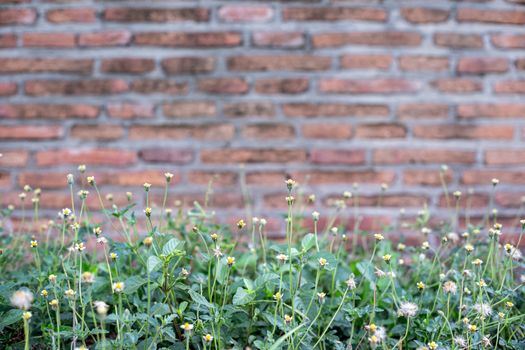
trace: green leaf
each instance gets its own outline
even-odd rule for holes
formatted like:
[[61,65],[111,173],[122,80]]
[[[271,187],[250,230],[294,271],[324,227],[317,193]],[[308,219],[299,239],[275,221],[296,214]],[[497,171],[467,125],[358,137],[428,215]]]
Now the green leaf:
[[147,261],[147,265],[148,273],[151,273],[158,270],[162,265],[162,261],[156,256],[150,256]]
[[255,299],[255,292],[238,287],[236,292],[233,298],[233,304],[236,305],[244,305],[249,303]]
[[5,327],[10,325],[22,319],[22,317],[23,311],[18,309],[12,309],[3,314],[0,318],[0,332]]
[[302,238],[301,245],[304,251],[308,251],[309,250],[313,247],[315,246],[315,236],[313,233],[308,233],[303,239]]
[[179,250],[183,249],[184,242],[181,241],[176,238],[173,238],[170,240],[164,245],[162,253],[166,255],[169,255],[174,253]]
[[213,308],[215,306],[209,302],[208,301],[205,297],[198,293],[193,290],[188,290],[190,296],[194,302],[200,305],[203,305],[209,308]]
[[141,286],[147,282],[147,280],[137,276],[132,276],[125,280],[125,284],[124,293],[129,295],[130,294],[135,293]]
[[327,263],[324,268],[326,270],[331,271],[335,269],[338,263],[338,262],[334,255],[330,253],[326,252],[317,252],[319,253],[313,255],[314,263],[318,268],[319,264],[319,259],[322,258],[326,259]]
[[306,323],[303,323],[288,332],[279,338],[269,349],[270,350],[275,350],[279,349],[280,345],[288,338],[300,329],[306,325]]

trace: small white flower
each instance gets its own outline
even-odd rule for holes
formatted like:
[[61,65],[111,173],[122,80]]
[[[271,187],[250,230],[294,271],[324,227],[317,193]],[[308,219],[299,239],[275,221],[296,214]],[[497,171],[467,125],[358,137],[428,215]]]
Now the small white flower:
[[103,301],[95,301],[94,304],[94,306],[98,315],[101,316],[105,316],[107,313],[109,309],[109,305],[107,304]]
[[492,307],[487,303],[478,303],[474,305],[473,306],[474,310],[479,314],[482,316],[486,317],[491,315],[492,313]]
[[14,292],[10,299],[11,304],[16,307],[22,310],[26,310],[30,309],[32,303],[34,298],[32,293],[29,290],[25,289],[21,289],[15,292]]
[[398,314],[403,316],[406,317],[414,317],[416,314],[418,310],[418,306],[416,304],[409,302],[401,302],[399,306],[398,313]]

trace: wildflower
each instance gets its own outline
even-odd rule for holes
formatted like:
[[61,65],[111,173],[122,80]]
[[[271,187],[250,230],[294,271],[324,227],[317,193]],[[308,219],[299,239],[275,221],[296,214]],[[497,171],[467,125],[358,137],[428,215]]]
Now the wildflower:
[[72,213],[72,212],[69,208],[66,208],[62,209],[61,213],[61,217],[65,219],[65,218],[69,217]]
[[376,241],[380,241],[384,240],[384,236],[381,234],[374,234],[374,237]]
[[181,327],[184,331],[186,333],[190,333],[191,331],[194,327],[193,325],[187,322],[185,322]]
[[285,183],[289,191],[291,191],[297,184],[295,180],[294,182],[294,180],[290,178],[285,181]]
[[148,207],[144,209],[144,212],[146,216],[147,217],[149,218],[150,217],[152,212],[152,208]]
[[118,254],[114,252],[111,252],[110,254],[110,258],[115,261],[118,257]]
[[293,203],[295,199],[293,196],[289,196],[285,197],[286,202],[290,205],[293,204]]
[[286,324],[288,324],[292,322],[293,318],[293,317],[287,314],[285,314],[284,319]]
[[65,291],[65,294],[67,298],[72,299],[76,296],[76,291],[73,290],[73,289],[69,289]]
[[113,282],[112,288],[114,292],[119,293],[123,292],[125,286],[124,282],[115,282],[114,284]]
[[373,346],[379,343],[380,342],[379,338],[375,335],[373,335],[368,338],[369,341]]
[[319,221],[320,213],[316,211],[315,211],[313,212],[312,213],[312,217],[315,222]]
[[508,256],[512,259],[516,260],[520,260],[522,258],[522,254],[520,250],[515,247],[511,245],[507,251],[507,247],[505,247],[507,256]]
[[267,220],[263,218],[260,219],[260,224],[262,227],[266,226],[267,222]]
[[217,233],[213,232],[215,233],[211,233],[210,236],[210,237],[213,241],[217,241],[218,237],[219,237]]
[[88,271],[87,271],[83,273],[82,274],[82,282],[87,283],[94,283],[95,279],[95,275],[92,273]]
[[93,176],[88,176],[87,179],[88,184],[92,185],[93,187],[95,184],[95,177]]
[[494,177],[491,181],[494,187],[495,186],[498,184],[499,184],[499,179],[495,178]]
[[94,304],[93,302],[96,311],[98,315],[103,317],[106,316],[109,310],[109,305],[107,304],[103,301],[94,301]]
[[506,315],[502,312],[498,312],[498,315],[500,319],[503,319],[505,316]]
[[385,254],[387,255],[383,255],[383,257],[382,257],[384,261],[388,264],[390,263],[392,256],[389,254]]
[[478,258],[474,260],[473,259],[472,264],[476,266],[479,266],[484,262],[480,259]]
[[89,191],[85,190],[80,190],[77,194],[81,200],[82,200],[86,199],[89,193]]
[[319,258],[318,262],[321,268],[323,268],[329,264],[327,260],[326,259],[321,257],[322,258]]
[[95,236],[99,237],[102,233],[102,229],[101,227],[97,227],[93,229],[93,234],[94,232]]
[[492,309],[489,303],[478,303],[473,306],[473,307],[476,312],[484,317],[490,316],[492,313]]
[[461,348],[465,348],[467,347],[467,343],[464,337],[460,336],[457,336],[453,338],[454,343]]
[[459,191],[455,191],[454,193],[453,191],[453,196],[457,199],[459,199],[461,197],[462,193]]
[[222,257],[223,255],[223,254],[220,249],[221,248],[214,248],[213,251],[215,257],[218,258]]
[[228,256],[226,260],[227,264],[227,265],[231,267],[235,262],[236,259],[234,258],[236,257]]
[[53,274],[50,274],[48,277],[49,282],[53,284],[55,284],[57,280],[57,276]]
[[398,314],[403,316],[406,317],[414,317],[416,314],[418,310],[418,306],[416,304],[409,302],[401,302],[399,306]]
[[466,244],[464,247],[467,252],[467,253],[471,253],[474,249],[473,245],[469,244]]
[[21,289],[15,292],[14,292],[10,299],[10,301],[13,306],[18,308],[22,310],[27,310],[30,308],[33,301],[33,295],[29,290],[25,289]]
[[36,248],[38,246],[38,242],[35,240],[31,240],[30,244],[32,248]]
[[356,288],[356,283],[354,279],[355,278],[349,277],[346,281],[347,288],[351,289],[351,290]]
[[485,281],[483,280],[485,279],[480,279],[479,283],[478,281],[477,284],[480,288],[486,287],[487,285]]
[[377,327],[374,323],[370,324],[366,326],[365,327],[366,330],[372,332],[370,333],[375,333],[377,329]]
[[484,347],[488,347],[491,346],[491,342],[489,337],[485,336],[483,336],[481,341]]
[[468,295],[472,294],[471,293],[470,289],[466,287],[464,289],[464,293]]
[[22,314],[22,318],[26,321],[27,321],[32,317],[32,313],[28,311],[27,311]]
[[423,242],[421,248],[424,250],[428,250],[430,247],[430,243],[428,241],[424,241],[426,242]]
[[97,238],[97,243],[100,244],[105,244],[107,243],[107,239],[104,237],[101,237]]
[[431,233],[431,229],[427,227],[423,227],[421,230],[422,233],[426,236],[427,236]]
[[310,194],[308,197],[308,202],[313,203],[315,202],[316,198],[315,194]]
[[23,202],[27,196],[25,193],[21,193],[20,192],[19,197]]
[[406,249],[406,245],[402,243],[398,243],[397,248],[399,251],[404,251]]
[[477,330],[477,326],[475,325],[470,324],[469,326],[468,324],[468,330],[471,332],[476,332]]
[[443,291],[446,293],[456,294],[457,290],[457,284],[452,281],[446,281],[443,285]]
[[436,342],[432,341],[429,343],[428,344],[429,348],[432,350],[436,350],[438,348],[438,344]]
[[471,323],[470,322],[468,318],[466,317],[462,319],[463,324],[467,325]]
[[74,183],[74,175],[70,173],[68,173],[66,179],[67,177],[67,183],[70,185]]
[[387,274],[383,271],[377,268],[376,269],[375,273],[374,271],[375,275],[379,278],[382,278],[386,276]]
[[86,170],[86,165],[84,164],[82,164],[78,166],[78,171],[82,173],[84,173]]
[[77,244],[75,244],[75,250],[79,252],[81,252],[85,250],[86,248],[82,242],[81,242]]
[[203,341],[206,343],[211,343],[213,340],[213,336],[210,334],[205,334],[203,337]]
[[416,285],[419,290],[424,290],[426,286],[424,282],[420,281],[416,283]]
[[511,308],[515,305],[510,301],[507,301],[505,304],[507,308]]
[[184,268],[182,268],[181,271],[181,275],[184,277],[190,276],[188,275],[190,274],[188,270]]
[[242,219],[240,219],[236,224],[239,230],[244,228],[246,225],[245,221]]
[[277,292],[273,295],[274,300],[279,301],[282,299],[282,295],[279,291]]
[[280,263],[284,263],[289,259],[288,255],[282,254],[278,254],[276,258],[277,258],[277,259]]
[[330,230],[330,231],[334,236],[337,235],[338,231],[338,228],[336,227],[332,227]]
[[52,308],[52,309],[56,310],[57,306],[58,308],[59,302],[57,299],[54,299],[50,301],[49,304]]
[[151,246],[153,242],[153,238],[151,236],[147,236],[149,237],[144,238],[143,243],[146,247],[150,247]]
[[320,293],[317,293],[318,299],[319,297],[319,302],[322,303],[323,303],[326,297],[326,293],[322,292],[318,292]]
[[381,184],[381,189],[382,191],[386,191],[388,188],[388,184],[384,183]]
[[172,173],[166,172],[164,175],[167,182],[169,183],[172,179],[174,175]]
[[151,187],[151,184],[146,182],[146,183],[143,184],[144,189],[147,193],[150,189]]
[[89,348],[83,345],[79,346],[81,347],[75,347],[75,350],[89,350]]
[[48,295],[48,291],[44,289],[43,289],[40,294],[42,297],[46,298]]

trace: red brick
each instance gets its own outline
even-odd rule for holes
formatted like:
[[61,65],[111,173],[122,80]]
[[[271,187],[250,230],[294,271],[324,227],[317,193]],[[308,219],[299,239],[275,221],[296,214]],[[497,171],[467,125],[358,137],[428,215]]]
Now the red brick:
[[58,126],[39,126],[31,125],[9,126],[3,125],[5,126],[0,126],[0,139],[7,140],[29,140],[33,141],[44,140],[58,139],[62,137],[64,133],[63,127]]
[[184,95],[188,93],[188,83],[171,80],[153,79],[142,79],[133,81],[131,86],[131,90],[138,93],[147,94],[161,93],[173,95]]
[[320,139],[350,139],[352,136],[352,129],[351,125],[337,124],[307,124],[302,126],[302,133],[305,138]]
[[78,45],[86,47],[105,47],[122,46],[126,45],[130,43],[131,37],[131,33],[127,31],[123,30],[109,30],[105,31],[86,33],[80,33],[78,39]]
[[283,112],[286,116],[293,117],[320,117],[324,116],[329,117],[347,117],[352,116],[356,117],[375,116],[388,116],[389,112],[388,106],[380,104],[353,104],[331,103],[289,103],[283,105]]
[[514,208],[512,209],[520,208],[524,202],[523,199],[525,198],[522,193],[508,192],[499,192],[495,194],[495,201],[497,205],[507,208]]
[[373,69],[388,70],[391,65],[393,60],[391,55],[383,54],[346,54],[340,57],[340,64],[341,68],[346,69]]
[[174,57],[172,58],[166,58],[161,61],[161,65],[165,73],[169,75],[182,74],[192,74],[207,73],[212,72],[215,68],[215,58],[211,57]]
[[[489,196],[484,193],[474,193],[472,194],[464,194],[465,198],[461,198],[459,202],[459,209],[464,210],[468,207],[470,208],[485,209],[489,201]],[[443,208],[448,207],[449,203],[454,207],[456,202],[449,192],[449,201],[447,204],[447,199],[444,193],[440,195],[438,201],[438,205]],[[466,198],[470,198],[467,202]]]
[[93,59],[73,59],[51,58],[0,58],[0,73],[45,73],[49,72],[64,73],[88,74],[92,72],[93,68]]
[[398,117],[403,120],[423,118],[440,119],[444,119],[448,117],[449,106],[447,104],[433,103],[407,103],[399,105],[397,112]]
[[331,64],[331,57],[295,55],[277,56],[261,55],[259,56],[240,56],[228,58],[227,63],[228,69],[232,71],[277,71],[281,70],[304,71],[319,71],[329,69]]
[[509,118],[525,118],[525,104],[491,104],[482,103],[478,104],[462,104],[457,107],[457,113],[458,117],[463,118],[502,118],[500,119]]
[[494,170],[473,169],[469,170],[466,170],[462,173],[461,180],[462,183],[468,185],[487,185],[491,184],[491,179],[496,178],[500,180],[502,184],[525,184],[525,178],[522,171],[498,170]]
[[218,15],[221,20],[227,22],[265,22],[270,21],[273,17],[274,13],[273,9],[269,6],[263,5],[251,5],[247,6],[239,5],[224,5],[226,6],[221,6],[218,12]]
[[319,91],[327,93],[342,93],[363,94],[374,93],[387,94],[406,93],[415,92],[419,90],[421,86],[419,82],[410,80],[398,79],[392,78],[390,79],[340,79],[321,79],[319,83]]
[[55,9],[47,11],[46,17],[49,22],[56,23],[76,23],[74,22],[83,23],[91,23],[96,21],[96,9],[87,7],[83,7],[81,8],[67,8]]
[[112,58],[110,59],[103,59],[101,62],[101,71],[105,73],[119,73],[140,74],[147,73],[153,71],[155,67],[155,63],[153,59],[141,58]]
[[0,82],[0,96],[11,96],[16,94],[18,90],[18,87],[16,83],[6,82]]
[[434,44],[438,46],[460,49],[466,49],[468,48],[475,49],[484,48],[483,40],[482,36],[477,34],[456,33],[450,32],[442,32],[434,34]]
[[494,149],[485,151],[484,156],[485,160],[485,164],[490,165],[521,165],[525,163],[525,150],[521,149],[511,149],[508,148],[504,149]]
[[395,179],[395,173],[390,171],[343,171],[339,170],[335,171],[328,171],[317,170],[306,173],[298,173],[292,174],[294,179],[295,179],[301,183],[308,176],[308,184],[335,184],[339,183],[344,184],[348,184],[356,182],[359,183],[392,183]]
[[443,149],[378,149],[373,152],[373,161],[377,164],[436,164],[449,163],[472,164],[476,162],[476,153],[473,151],[449,150]]
[[379,124],[365,124],[356,126],[355,136],[356,138],[369,139],[377,138],[388,139],[404,138],[406,135],[406,129],[404,125],[400,124],[392,124],[383,123]]
[[268,102],[240,102],[238,103],[229,103],[224,105],[223,111],[224,115],[228,117],[271,117],[275,116],[276,111],[274,105]]
[[231,140],[234,135],[234,126],[229,124],[206,124],[201,126],[189,125],[155,125],[151,126],[141,125],[130,126],[128,138],[132,140],[155,139],[164,140],[162,139],[181,140],[192,138],[196,139],[217,140]]
[[252,34],[252,41],[253,45],[257,47],[280,48],[300,48],[304,47],[305,43],[305,34],[302,32],[269,32],[257,31]]
[[75,34],[71,33],[51,32],[45,33],[23,33],[22,38],[23,46],[27,47],[42,48],[52,48],[56,49],[61,48],[71,48],[75,47]]
[[366,160],[366,154],[364,150],[353,150],[331,149],[313,149],[310,153],[309,158],[310,162],[316,164],[337,164],[356,165],[360,165],[365,164]]
[[117,94],[125,92],[129,90],[128,83],[125,81],[120,79],[108,80],[99,79],[97,80],[34,80],[26,81],[25,86],[25,93],[32,96],[67,95],[100,95]]
[[[410,186],[441,186],[441,179],[439,170],[405,170],[403,173],[403,183]],[[447,183],[452,183],[452,175],[450,171],[448,171],[443,175],[443,180]]]
[[254,186],[269,185],[275,185],[276,183],[280,183],[288,178],[286,172],[272,171],[274,172],[266,171],[263,172],[260,171],[256,172],[250,172],[246,174],[246,180],[247,184]]
[[1,153],[3,154],[0,158],[0,166],[5,167],[22,167],[26,166],[29,159],[29,152],[26,150],[18,150],[20,149],[11,150],[3,149]]
[[407,21],[412,23],[417,24],[438,23],[447,21],[449,17],[450,13],[448,10],[439,9],[435,8],[427,8],[417,7],[415,8],[402,8],[400,12],[403,18]]
[[412,131],[414,137],[429,139],[455,139],[494,140],[512,140],[514,133],[514,128],[511,126],[483,125],[468,125],[449,124],[445,125],[419,125],[413,126]]
[[248,83],[244,79],[240,78],[211,78],[207,79],[202,79],[198,81],[198,89],[203,92],[213,94],[244,94],[248,92],[249,88]]
[[180,47],[194,48],[203,47],[213,48],[216,47],[230,47],[239,46],[242,42],[242,37],[240,33],[236,32],[139,32],[134,35],[134,42],[136,45],[149,46]]
[[461,74],[480,74],[499,73],[503,73],[507,71],[509,67],[508,60],[502,57],[464,57],[459,60],[457,66],[457,72]]
[[483,90],[483,86],[481,81],[477,80],[470,79],[456,78],[450,78],[448,79],[441,79],[433,81],[431,84],[433,87],[442,92],[449,93],[464,93],[479,92]]
[[212,117],[216,115],[216,106],[214,102],[210,101],[181,101],[177,102],[165,103],[163,106],[163,112],[165,116],[170,117],[179,118]]
[[9,189],[11,186],[12,181],[10,173],[0,172],[0,188]]
[[[377,207],[381,204],[381,207],[409,207],[420,208],[424,206],[429,200],[428,196],[421,195],[397,193],[396,194],[388,193],[381,196],[379,195],[359,195],[359,207]],[[336,200],[340,199],[340,195],[333,195],[324,199],[324,202],[328,205],[333,205]]]
[[492,35],[491,40],[492,44],[497,47],[501,48],[510,49],[521,49],[525,48],[525,34],[499,34],[495,35]]
[[307,91],[309,87],[309,79],[300,78],[280,79],[274,78],[276,79],[267,79],[257,80],[255,84],[255,91],[262,94],[297,94],[302,93]]
[[501,24],[518,25],[525,24],[525,11],[513,10],[480,9],[468,8],[458,8],[456,15],[456,19],[460,22],[473,22],[490,23]]
[[235,185],[239,183],[238,174],[234,172],[228,172],[222,171],[218,172],[212,171],[190,171],[187,175],[188,180],[190,183],[202,185],[207,185],[211,182],[215,185],[226,186],[230,186]]
[[401,56],[399,59],[399,65],[402,70],[407,71],[441,71],[449,69],[449,62],[448,57],[444,56],[426,56],[418,55],[416,56]]
[[17,36],[14,34],[8,33],[4,33],[6,34],[0,34],[0,48],[11,48],[16,47],[17,43]]
[[72,126],[70,133],[70,137],[85,140],[113,140],[120,139],[124,134],[124,129],[118,125],[105,124],[89,125],[76,125]]
[[99,108],[92,105],[78,104],[74,105],[60,104],[14,104],[12,105],[7,104],[3,105],[0,105],[0,118],[19,119],[74,119],[72,118],[91,119],[96,118],[99,114]]
[[295,131],[292,125],[287,124],[267,123],[261,123],[259,124],[252,124],[242,127],[241,132],[242,137],[248,140],[253,139],[293,139],[295,136]]
[[207,22],[209,19],[209,10],[204,8],[144,8],[115,7],[105,9],[103,15],[104,20],[108,21],[132,23],[133,22],[150,22],[155,23],[178,22],[184,21],[203,22]]
[[386,22],[388,14],[385,10],[378,8],[360,7],[325,7],[321,8],[317,7],[293,7],[283,9],[283,20],[288,21],[336,21],[355,20],[381,22]]
[[110,148],[100,148],[96,149],[60,149],[41,151],[36,153],[37,166],[48,166],[72,164],[73,165],[83,164],[90,165],[102,165],[121,166],[135,164],[137,157],[135,151],[130,151],[122,149]]
[[35,9],[29,8],[5,8],[0,10],[0,26],[31,24],[35,22],[37,15]]
[[515,65],[518,70],[525,70],[525,58],[521,58],[523,59],[516,59],[515,61]]
[[383,46],[390,47],[413,46],[420,46],[422,39],[420,34],[415,32],[403,32],[390,31],[386,32],[355,32],[323,33],[312,35],[312,45],[317,48],[338,47],[348,45]]
[[504,81],[500,81],[493,84],[493,90],[495,93],[508,94],[524,94],[525,92],[525,80],[506,80]]
[[147,148],[149,149],[144,149],[139,152],[140,158],[147,162],[154,163],[184,164],[192,163],[194,156],[193,151],[189,149],[179,149],[157,148]]
[[148,104],[141,104],[129,103],[123,102],[125,103],[112,103],[107,106],[107,111],[109,116],[113,118],[125,119],[142,118],[153,118],[155,114],[155,106]]
[[252,149],[244,148],[242,149],[205,149],[201,151],[201,161],[205,163],[291,163],[304,162],[306,159],[306,151],[299,149]]

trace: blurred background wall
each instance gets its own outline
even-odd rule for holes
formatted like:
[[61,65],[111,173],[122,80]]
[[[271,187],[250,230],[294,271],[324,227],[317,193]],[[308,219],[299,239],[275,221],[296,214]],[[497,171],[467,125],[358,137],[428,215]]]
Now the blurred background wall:
[[[284,179],[291,176],[303,185],[304,194],[317,193],[317,208],[324,215],[345,190],[359,194],[363,228],[382,222],[398,224],[400,208],[405,208],[405,217],[413,217],[425,203],[444,217],[448,215],[440,177],[441,164],[449,165],[444,177],[450,191],[461,189],[463,206],[470,188],[471,216],[482,216],[490,195],[492,178],[500,179],[494,204],[504,224],[512,218],[521,204],[525,181],[525,0],[449,1],[361,1],[357,0],[237,1],[62,1],[0,0],[0,184],[3,204],[21,205],[18,196],[24,185],[43,188],[41,206],[50,213],[70,205],[65,176],[80,164],[87,164],[87,175],[95,175],[99,186],[122,204],[127,190],[133,190],[137,198],[143,198],[141,183],[152,182],[152,203],[160,204],[165,170],[174,173],[168,205],[173,207],[175,199],[187,204],[203,198],[210,179],[214,178],[211,206],[230,220],[245,216],[241,184],[244,177],[251,194],[253,214],[278,219],[286,206]],[[380,201],[381,183],[389,185]]]

